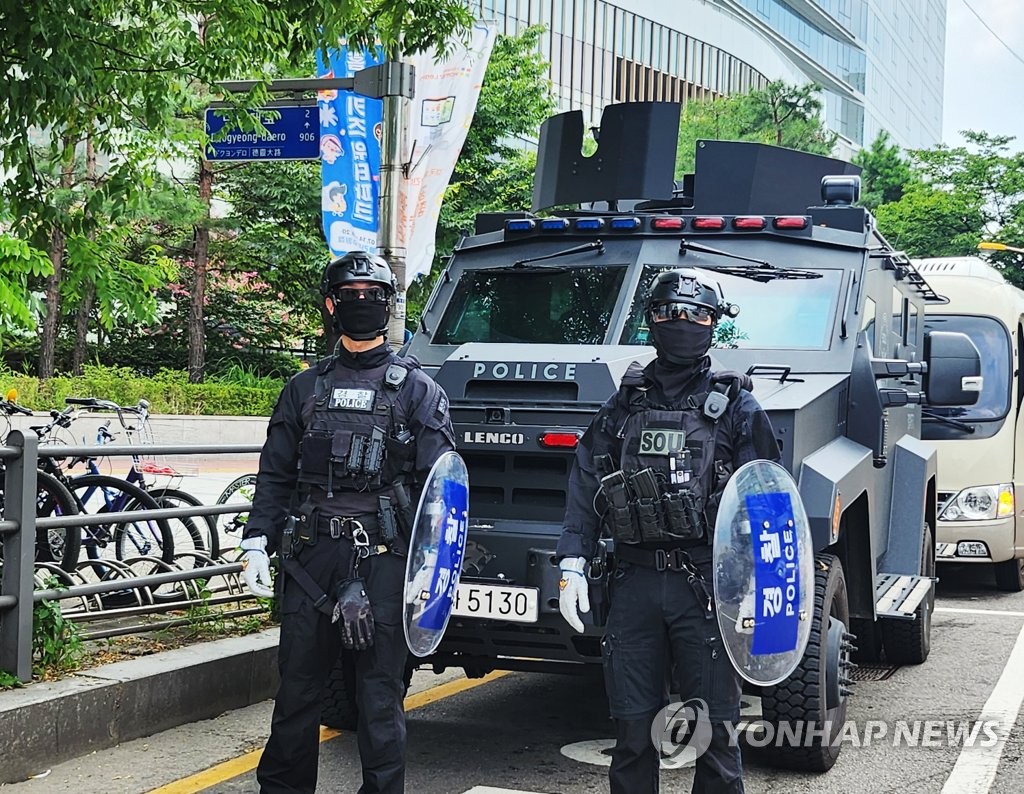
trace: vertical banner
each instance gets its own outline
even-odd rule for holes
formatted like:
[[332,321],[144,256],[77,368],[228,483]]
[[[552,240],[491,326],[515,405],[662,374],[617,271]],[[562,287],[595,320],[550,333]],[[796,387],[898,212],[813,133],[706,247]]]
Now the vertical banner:
[[[415,98],[407,104],[404,162],[408,163],[407,178],[401,179],[398,246],[406,250],[406,286],[430,269],[435,249],[435,235],[441,204],[474,114],[486,66],[497,34],[493,26],[476,22],[468,45],[458,42],[444,62],[437,62],[433,49],[405,60],[413,64],[416,72]],[[381,124],[383,102],[345,91],[319,92],[322,175],[322,207],[325,238],[334,257],[352,250],[377,251]],[[319,62],[318,77],[346,77],[383,61],[382,51],[350,50],[343,44],[330,52],[330,64]]]
[[[319,91],[318,100],[320,115],[320,148],[322,179],[322,216],[325,238],[333,256],[339,256],[351,250],[377,251],[377,234],[379,218],[379,201],[380,145],[383,102],[348,91]],[[364,68],[383,62],[381,51],[353,50],[343,45],[330,51],[330,63],[324,64],[318,54],[318,77],[349,77]]]
[[407,112],[406,144],[410,151],[406,159],[410,166],[406,179],[401,181],[398,245],[406,250],[406,287],[418,276],[429,273],[435,250],[435,235],[442,202],[474,114],[488,60],[497,34],[493,26],[477,21],[468,44],[457,44],[448,58],[438,63],[432,50],[411,58],[416,70],[416,90]]

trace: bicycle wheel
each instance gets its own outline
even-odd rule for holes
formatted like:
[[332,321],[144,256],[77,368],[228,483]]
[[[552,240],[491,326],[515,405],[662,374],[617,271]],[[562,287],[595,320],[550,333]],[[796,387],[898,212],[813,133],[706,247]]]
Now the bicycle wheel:
[[[115,557],[120,560],[140,556],[154,556],[168,563],[174,560],[173,534],[167,520],[147,520],[143,519],[96,525],[88,529],[91,537],[87,542],[93,542],[102,547],[113,541]],[[159,510],[159,504],[145,491],[137,486],[113,476],[100,474],[85,474],[69,479],[68,485],[81,511],[91,515],[139,510]]]
[[[184,552],[193,552],[214,558],[218,557],[220,552],[216,516],[192,516],[169,520],[172,530],[175,552],[179,557]],[[200,507],[204,504],[195,496],[182,490],[170,488],[147,489],[147,492],[163,507],[171,508],[190,507]]]
[[[217,506],[232,503],[251,503],[254,497],[257,477],[253,472],[239,477],[227,485],[216,501]],[[216,517],[220,534],[235,535],[240,539],[248,517],[248,512],[235,514],[223,514]]]
[[[36,530],[36,560],[42,562],[53,562],[66,571],[74,571],[79,559],[82,537],[80,528],[57,527],[46,530]],[[37,471],[37,517],[47,517],[70,516],[78,513],[78,508],[72,495],[56,477],[45,472]]]

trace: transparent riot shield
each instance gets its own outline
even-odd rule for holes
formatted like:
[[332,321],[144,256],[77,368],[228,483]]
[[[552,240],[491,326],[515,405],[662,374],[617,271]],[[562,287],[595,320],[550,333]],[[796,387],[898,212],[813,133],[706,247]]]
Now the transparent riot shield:
[[428,656],[440,643],[453,607],[462,567],[467,535],[469,486],[467,467],[457,452],[446,452],[436,461],[423,488],[411,535],[406,566],[404,630],[409,650],[419,657]]
[[814,557],[809,524],[795,481],[784,468],[770,461],[751,461],[738,469],[728,483],[721,501],[715,527],[713,551],[714,589],[719,623],[725,648],[735,668],[743,678],[757,685],[777,684],[789,676],[800,662],[807,644],[814,610]]

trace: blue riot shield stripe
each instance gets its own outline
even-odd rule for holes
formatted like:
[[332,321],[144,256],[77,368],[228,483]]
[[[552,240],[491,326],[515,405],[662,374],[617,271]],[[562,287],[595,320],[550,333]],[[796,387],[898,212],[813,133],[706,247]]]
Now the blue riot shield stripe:
[[799,552],[792,502],[788,493],[757,493],[746,495],[745,502],[750,523],[754,562],[755,596],[754,625],[750,655],[764,655],[790,652],[796,649],[798,643],[800,600]]

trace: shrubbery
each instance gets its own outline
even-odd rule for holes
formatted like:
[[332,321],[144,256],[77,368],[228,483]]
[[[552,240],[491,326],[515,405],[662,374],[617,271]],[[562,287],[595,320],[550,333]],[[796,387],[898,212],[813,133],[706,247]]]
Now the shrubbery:
[[122,405],[134,405],[141,397],[149,401],[152,414],[248,416],[269,416],[285,381],[256,375],[240,368],[230,369],[222,376],[207,379],[202,385],[189,383],[185,371],[162,369],[152,378],[144,378],[128,367],[85,366],[83,375],[78,377],[59,375],[41,383],[37,378],[9,371],[0,371],[0,387],[5,391],[14,387],[18,392],[18,402],[26,407],[40,411],[63,407],[65,397],[95,397],[112,401]]

